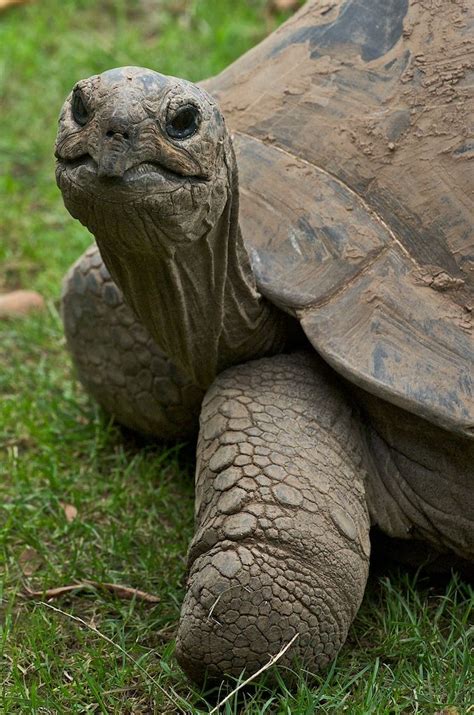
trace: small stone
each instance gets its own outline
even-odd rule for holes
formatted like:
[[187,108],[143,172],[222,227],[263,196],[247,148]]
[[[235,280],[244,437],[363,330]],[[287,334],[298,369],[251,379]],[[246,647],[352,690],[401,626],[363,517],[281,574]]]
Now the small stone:
[[0,295],[0,319],[5,319],[25,316],[35,311],[43,310],[45,306],[44,298],[38,293],[34,291],[24,290],[17,290],[6,294]]
[[76,507],[74,505],[60,502],[60,504],[64,512],[67,522],[71,523],[72,522],[76,519],[78,515],[78,511]]

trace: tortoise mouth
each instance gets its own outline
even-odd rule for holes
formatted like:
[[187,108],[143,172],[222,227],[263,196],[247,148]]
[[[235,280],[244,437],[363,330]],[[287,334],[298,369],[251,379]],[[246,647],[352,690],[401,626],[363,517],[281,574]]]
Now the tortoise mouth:
[[62,158],[58,158],[58,164],[70,174],[89,174],[105,185],[110,185],[136,182],[145,179],[147,180],[154,179],[162,183],[163,179],[174,184],[189,181],[203,183],[210,181],[208,176],[184,175],[171,170],[158,162],[149,161],[140,162],[126,169],[122,175],[114,176],[100,176],[98,164],[90,154],[85,153],[72,160]]
[[159,202],[160,210],[168,214],[176,213],[176,207],[169,205],[172,195],[182,196],[182,192],[191,194],[193,186],[203,185],[209,186],[212,177],[182,175],[169,169],[158,162],[140,162],[126,169],[121,176],[100,176],[98,164],[90,154],[85,153],[71,160],[58,157],[56,167],[56,177],[59,188],[70,192],[74,195],[86,197],[88,202],[100,201],[119,205],[131,205],[150,200]]

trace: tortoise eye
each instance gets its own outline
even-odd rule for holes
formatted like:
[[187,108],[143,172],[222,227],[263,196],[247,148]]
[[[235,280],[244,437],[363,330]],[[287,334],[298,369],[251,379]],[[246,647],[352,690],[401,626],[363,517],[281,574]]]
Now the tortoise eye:
[[200,111],[192,105],[187,105],[180,108],[166,124],[166,130],[169,136],[175,139],[185,139],[195,134],[199,127],[201,120]]
[[71,108],[73,117],[77,124],[84,126],[87,122],[89,117],[89,113],[82,97],[78,92],[74,92],[73,95]]

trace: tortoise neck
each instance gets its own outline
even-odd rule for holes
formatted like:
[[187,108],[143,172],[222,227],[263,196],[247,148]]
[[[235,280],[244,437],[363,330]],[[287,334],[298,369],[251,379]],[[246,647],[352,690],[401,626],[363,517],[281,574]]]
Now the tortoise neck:
[[159,347],[174,362],[200,387],[206,389],[218,373],[227,367],[254,358],[279,352],[284,348],[286,341],[288,318],[270,303],[258,292],[238,221],[238,187],[235,166],[229,171],[230,177],[228,199],[219,218],[203,237],[191,242],[174,245],[172,250],[166,249],[157,241],[147,241],[147,245],[154,245],[155,249],[118,255],[106,250],[111,242],[96,235],[105,262],[113,277],[124,293],[126,300],[147,328]]

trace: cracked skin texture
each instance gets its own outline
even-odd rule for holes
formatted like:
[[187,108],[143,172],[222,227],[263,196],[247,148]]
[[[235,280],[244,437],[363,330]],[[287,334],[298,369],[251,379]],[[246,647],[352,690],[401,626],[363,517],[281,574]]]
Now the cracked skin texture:
[[284,656],[283,665],[299,662],[315,672],[332,660],[343,643],[364,594],[369,562],[369,519],[363,484],[365,476],[363,442],[351,407],[327,368],[309,353],[296,353],[258,360],[222,373],[208,392],[202,407],[196,482],[196,534],[190,547],[188,584],[177,640],[177,656],[187,672],[199,680],[206,665],[210,677],[224,671],[237,677],[244,669],[254,670],[298,633],[294,647]]
[[[282,662],[318,671],[338,653],[363,596],[369,560],[369,527],[374,526],[410,549],[415,540],[445,557],[474,562],[472,359],[467,298],[472,297],[466,224],[469,211],[465,191],[470,153],[466,120],[470,99],[466,1],[439,4],[399,0],[336,0],[330,3],[309,2],[289,23],[207,86],[220,97],[225,115],[204,88],[142,68],[119,68],[79,82],[62,107],[56,146],[57,178],[67,209],[93,233],[97,242],[69,271],[62,296],[66,337],[81,380],[94,397],[123,424],[163,439],[187,437],[199,428],[196,479],[196,534],[189,552],[189,576],[177,641],[178,660],[193,679],[255,671],[297,636]],[[302,353],[300,323],[308,339]],[[439,61],[445,67],[437,83]]]
[[96,246],[92,245],[70,269],[64,279],[62,295],[62,315],[67,344],[73,358],[77,374],[88,391],[106,411],[127,427],[145,434],[158,435],[163,439],[183,438],[196,432],[203,392],[161,352],[147,330],[124,301],[122,293],[111,278]]

